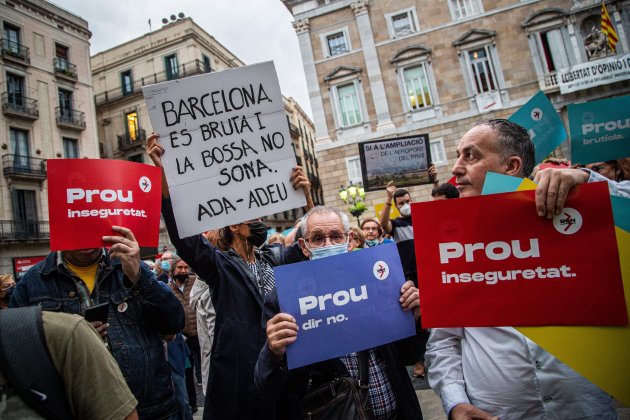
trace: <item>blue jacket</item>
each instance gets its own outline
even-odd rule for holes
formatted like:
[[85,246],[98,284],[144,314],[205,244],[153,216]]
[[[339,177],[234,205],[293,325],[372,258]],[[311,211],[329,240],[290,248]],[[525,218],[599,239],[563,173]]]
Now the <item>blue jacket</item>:
[[[184,327],[184,311],[176,297],[168,290],[159,287],[151,270],[142,262],[139,278],[134,286],[124,274],[119,259],[110,260],[106,251],[99,268],[91,297],[95,304],[110,302],[108,317],[108,341],[113,355],[138,403],[137,410],[140,418],[162,419],[174,414],[177,409],[175,403],[169,370],[162,342],[162,336],[178,333]],[[10,302],[11,307],[41,305],[44,310],[84,315],[86,309],[79,296],[79,292],[72,275],[62,263],[58,265],[57,252],[52,252],[44,260],[32,267],[18,284]]]

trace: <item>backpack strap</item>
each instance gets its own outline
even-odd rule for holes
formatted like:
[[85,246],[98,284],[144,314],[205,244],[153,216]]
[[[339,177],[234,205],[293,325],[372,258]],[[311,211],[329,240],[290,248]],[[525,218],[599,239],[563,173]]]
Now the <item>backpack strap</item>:
[[12,309],[0,310],[0,369],[8,382],[19,396],[32,408],[47,419],[73,419],[67,398],[63,381],[50,356],[44,335],[41,306],[34,306]]

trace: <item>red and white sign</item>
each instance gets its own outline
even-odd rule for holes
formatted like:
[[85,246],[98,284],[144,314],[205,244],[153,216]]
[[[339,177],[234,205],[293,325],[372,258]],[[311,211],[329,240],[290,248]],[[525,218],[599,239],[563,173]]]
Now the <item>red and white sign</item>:
[[51,250],[62,250],[90,248],[105,246],[101,236],[116,235],[111,226],[121,226],[131,229],[140,246],[153,247],[158,246],[161,202],[161,173],[159,168],[148,165],[118,160],[84,159],[53,159],[47,161],[48,173],[48,190]]
[[45,256],[35,256],[31,257],[19,257],[13,258],[14,270],[16,280],[21,280],[28,270],[33,266],[47,257]]
[[534,190],[412,204],[412,212],[421,303],[423,328],[449,327],[521,326],[571,325],[614,326],[627,325],[627,316],[609,193],[606,182],[580,185],[569,195],[564,211],[553,220],[541,218],[536,214]]

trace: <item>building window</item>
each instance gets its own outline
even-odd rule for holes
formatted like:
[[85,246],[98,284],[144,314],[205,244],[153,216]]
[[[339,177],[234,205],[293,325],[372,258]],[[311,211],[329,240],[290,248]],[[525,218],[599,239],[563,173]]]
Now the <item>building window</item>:
[[444,146],[443,141],[440,139],[436,140],[430,141],[430,147],[432,163],[436,166],[444,165],[448,163]]
[[470,76],[476,91],[476,93],[483,93],[497,90],[497,82],[495,70],[488,46],[486,46],[479,49],[468,51],[468,55],[470,63]]
[[37,220],[38,222],[35,191],[29,190],[14,189],[12,192],[14,226],[14,234],[18,237],[27,234],[34,234],[38,232]]
[[61,119],[65,121],[73,121],[73,111],[72,98],[73,94],[72,91],[68,91],[63,89],[58,89],[59,108],[60,112],[59,114]]
[[142,154],[138,154],[127,157],[127,160],[132,162],[143,163],[143,158]]
[[212,72],[211,63],[210,59],[208,56],[204,55],[202,55],[203,66],[203,70],[205,73]]
[[348,178],[349,182],[356,185],[362,183],[362,176],[360,158],[359,156],[353,156],[346,159],[346,163]]
[[359,100],[359,97],[357,87],[357,83],[353,82],[348,84],[334,87],[337,105],[338,115],[338,120],[341,127],[347,127],[359,124],[363,122],[363,118]]
[[121,73],[121,81],[122,91],[123,95],[129,95],[133,93],[133,82],[131,69]]
[[55,43],[55,68],[58,70],[69,70],[69,48],[65,46]]
[[562,69],[570,67],[570,64],[566,46],[563,37],[561,29],[553,29],[546,32],[542,32],[534,34],[536,40],[540,58],[544,73],[548,73],[555,72]]
[[130,141],[136,141],[138,138],[138,133],[139,129],[138,122],[138,115],[135,111],[126,114],[125,119],[126,117],[126,133]]
[[8,73],[7,72],[7,100],[9,108],[24,111],[25,109],[24,81],[24,77]]
[[64,157],[67,158],[78,158],[78,141],[77,139],[67,138],[65,137],[62,139],[63,143]]
[[10,136],[11,150],[13,154],[14,168],[18,168],[29,169],[29,165],[30,153],[29,146],[28,131],[12,128],[10,128]]
[[345,31],[341,31],[326,36],[326,44],[329,57],[338,55],[343,54],[349,51],[348,38]]
[[9,24],[5,22],[3,26],[4,34],[2,44],[2,49],[7,50],[15,54],[20,54],[20,29]]
[[402,37],[416,32],[418,29],[417,17],[414,8],[403,11],[401,11],[386,15],[387,23],[390,35],[391,38]]
[[473,16],[480,14],[483,10],[481,0],[449,0],[449,5],[451,13],[453,20],[458,20]]
[[433,106],[433,102],[430,89],[426,67],[424,63],[419,65],[403,69],[404,83],[407,103],[410,109],[415,110]]
[[171,80],[178,77],[179,71],[177,57],[174,53],[173,55],[165,56],[165,68],[166,76],[167,80]]

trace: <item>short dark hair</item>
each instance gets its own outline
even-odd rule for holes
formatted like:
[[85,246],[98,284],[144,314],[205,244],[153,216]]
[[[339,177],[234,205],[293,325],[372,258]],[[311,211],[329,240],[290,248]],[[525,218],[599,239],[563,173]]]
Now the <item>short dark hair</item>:
[[460,196],[459,192],[455,186],[449,183],[444,183],[437,187],[432,190],[431,195],[433,197],[440,196],[444,196],[448,199],[457,198]]
[[506,119],[493,119],[477,122],[473,126],[485,125],[494,130],[498,137],[499,143],[499,151],[503,160],[516,155],[522,159],[522,169],[521,176],[526,177],[530,175],[534,168],[535,164],[535,156],[534,145],[527,130],[523,127]]
[[408,195],[409,193],[406,189],[400,188],[396,190],[393,196],[394,202],[396,199],[397,198],[405,196],[403,195]]

